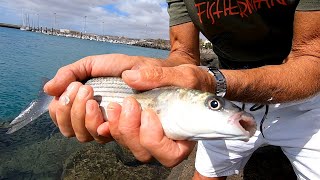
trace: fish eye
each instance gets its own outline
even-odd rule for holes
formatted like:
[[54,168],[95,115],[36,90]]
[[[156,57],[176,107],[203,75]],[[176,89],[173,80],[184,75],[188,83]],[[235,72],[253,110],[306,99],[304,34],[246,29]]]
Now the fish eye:
[[207,103],[209,104],[207,104],[209,108],[209,109],[214,110],[219,110],[223,107],[222,106],[219,100],[218,100],[214,98],[210,99],[209,99]]

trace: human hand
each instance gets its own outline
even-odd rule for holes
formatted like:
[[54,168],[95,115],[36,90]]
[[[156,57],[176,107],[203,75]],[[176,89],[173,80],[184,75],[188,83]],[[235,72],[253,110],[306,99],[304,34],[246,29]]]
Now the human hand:
[[168,86],[174,86],[200,90],[208,92],[214,92],[215,88],[215,82],[214,77],[207,72],[207,71],[202,69],[197,66],[189,64],[185,64],[177,66],[170,67],[152,66],[146,66],[139,68],[124,71],[122,74],[122,78],[128,85],[134,89],[139,90],[147,90],[159,87]]
[[[73,81],[85,79],[89,77],[100,76],[119,76],[123,70],[122,77],[127,84],[136,89],[143,90],[150,89],[162,86],[168,86],[172,85],[209,91],[213,85],[213,81],[211,76],[203,70],[193,65],[183,65],[171,68],[167,67],[160,68],[158,63],[153,64],[149,62],[145,64],[131,62],[120,67],[113,64],[114,67],[110,66],[113,62],[107,63],[105,61],[89,60],[87,59],[60,69],[54,79],[45,86],[45,91],[52,95],[57,96],[50,106],[50,115],[65,136],[69,137],[76,136],[80,142],[85,142],[94,139],[99,142],[108,142],[113,138],[131,150],[138,160],[147,161],[154,157],[167,166],[173,166],[183,160],[191,151],[194,143],[186,141],[173,141],[168,139],[163,135],[163,131],[160,123],[158,119],[154,120],[156,115],[149,110],[141,112],[139,108],[141,120],[136,110],[131,116],[120,116],[121,113],[129,113],[133,110],[125,102],[122,108],[124,112],[116,108],[107,108],[108,116],[108,122],[104,122],[98,104],[92,98],[92,88]],[[118,120],[113,121],[112,115],[109,114],[110,109],[115,109],[115,113],[119,117]],[[151,128],[143,126],[142,122],[151,122]],[[151,132],[143,129],[151,129],[156,128]],[[125,132],[122,125],[127,124],[126,128]],[[69,97],[68,104],[64,97]],[[100,67],[105,67],[110,70],[106,70]],[[70,87],[64,92],[63,92],[66,87]],[[139,107],[137,104],[131,107]],[[128,123],[131,119],[134,123]],[[87,93],[81,94],[85,91]],[[157,151],[160,149],[164,151]]]
[[[193,149],[195,142],[189,141],[175,141],[170,139],[165,136],[159,119],[153,110],[149,109],[142,111],[138,102],[134,98],[130,97],[124,100],[122,108],[118,103],[110,103],[107,108],[108,121],[111,134],[116,141],[129,149],[137,159],[143,162],[148,162],[154,157],[165,166],[172,167],[186,158]],[[97,131],[101,131],[105,128],[101,125]]]
[[[152,157],[156,158],[159,162],[166,166],[171,167],[179,163],[189,155],[193,149],[195,142],[187,141],[175,141],[170,139],[165,136],[161,123],[154,111],[150,109],[142,111],[137,101],[133,98],[129,97],[124,100],[122,108],[119,104],[114,103],[110,103],[107,109],[108,122],[101,125],[98,129],[99,134],[104,134],[104,128],[111,132],[113,138],[119,143],[130,149],[130,150],[139,161],[146,162],[152,159]],[[167,86],[172,85],[205,90],[210,88],[203,85],[212,83],[212,81],[205,71],[193,65],[182,65],[175,67],[168,68],[166,67],[153,67],[143,68],[136,70],[132,70],[124,71],[122,75],[124,81],[131,86],[137,89],[143,90],[163,86]]]
[[76,136],[80,142],[86,142],[94,139],[98,142],[103,143],[113,140],[106,125],[104,129],[104,136],[102,136],[97,133],[97,127],[104,122],[102,114],[96,101],[93,100],[93,92],[92,87],[81,84],[80,82],[91,77],[108,76],[121,76],[121,73],[125,70],[138,68],[142,66],[148,66],[152,65],[156,66],[161,65],[159,60],[141,57],[137,57],[118,54],[112,54],[108,55],[103,55],[86,57],[74,63],[61,68],[57,73],[55,77],[45,85],[44,90],[49,95],[55,96],[49,107],[49,112],[52,119],[59,128],[62,134],[67,137],[71,137]]

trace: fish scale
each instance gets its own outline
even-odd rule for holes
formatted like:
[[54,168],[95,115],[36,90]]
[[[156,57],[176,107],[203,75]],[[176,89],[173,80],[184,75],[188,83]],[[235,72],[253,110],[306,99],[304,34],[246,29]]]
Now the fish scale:
[[[199,140],[216,139],[225,140],[230,139],[247,141],[254,133],[256,129],[256,125],[252,115],[245,112],[231,102],[221,97],[218,97],[213,94],[196,90],[176,87],[171,86],[167,87],[156,88],[148,91],[140,92],[129,87],[121,78],[113,77],[100,77],[89,79],[85,84],[93,87],[94,97],[101,107],[104,119],[107,120],[106,111],[107,105],[111,102],[115,102],[122,104],[124,98],[131,96],[135,98],[140,104],[143,109],[151,108],[156,112],[161,123],[166,136],[175,140]],[[38,99],[32,102],[30,107],[28,107],[17,116],[11,123],[12,127],[8,130],[8,134],[15,132],[39,117],[42,114],[48,110],[49,103],[53,98],[41,91]]]
[[86,82],[86,85],[89,85],[93,87],[94,93],[95,98],[98,102],[106,105],[110,102],[116,102],[120,104],[122,104],[123,98],[127,97],[136,93],[136,91],[131,88],[118,78],[112,77],[108,78],[97,78],[91,79]]

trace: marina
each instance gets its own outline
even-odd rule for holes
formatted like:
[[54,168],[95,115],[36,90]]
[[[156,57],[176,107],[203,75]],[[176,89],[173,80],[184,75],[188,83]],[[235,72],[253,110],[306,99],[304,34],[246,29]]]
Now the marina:
[[20,25],[8,24],[4,23],[0,23],[0,27],[4,27],[8,28],[19,29],[23,31],[27,31],[45,34],[45,35],[49,35],[65,37],[70,38],[75,38],[79,39],[95,41],[112,43],[119,44],[123,44],[151,48],[167,50],[170,50],[170,43],[168,40],[158,39],[140,39],[132,38],[121,36],[101,35],[90,33],[85,33],[77,31],[66,29],[57,29],[45,27],[36,27]]

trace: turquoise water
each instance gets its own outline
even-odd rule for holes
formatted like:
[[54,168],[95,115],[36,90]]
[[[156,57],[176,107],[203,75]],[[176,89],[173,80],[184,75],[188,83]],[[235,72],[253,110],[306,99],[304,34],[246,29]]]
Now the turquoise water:
[[[111,167],[117,167],[117,169],[110,169],[111,175],[108,170],[103,169],[104,177],[110,177],[115,174],[123,174],[120,169],[127,169],[128,172],[140,172],[135,174],[143,177],[144,173],[131,168],[138,168],[140,166],[130,162],[119,163],[123,158],[118,154],[114,155],[114,152],[119,152],[119,149],[114,150],[115,146],[109,143],[105,145],[98,145],[94,143],[81,144],[73,138],[69,139],[63,137],[51,121],[48,114],[41,116],[38,121],[34,122],[17,132],[11,135],[5,134],[9,122],[36,97],[40,88],[42,77],[52,78],[57,70],[61,67],[89,55],[115,53],[120,53],[132,55],[138,55],[162,58],[168,56],[168,51],[152,49],[130,46],[69,38],[52,36],[36,33],[4,28],[0,28],[0,163],[0,179],[59,179],[64,176],[68,176],[68,172],[76,172],[72,163],[85,165],[79,167],[79,172],[90,169],[98,169],[107,165]],[[101,161],[101,157],[105,157],[106,153],[113,157],[121,157],[115,161]],[[82,160],[88,161],[93,167],[84,167],[87,163],[82,162]],[[134,167],[127,166],[124,164],[134,164]],[[82,154],[90,155],[90,159]],[[159,172],[157,167],[155,172]],[[129,178],[133,174],[128,174]],[[77,158],[80,153],[81,157]]]

